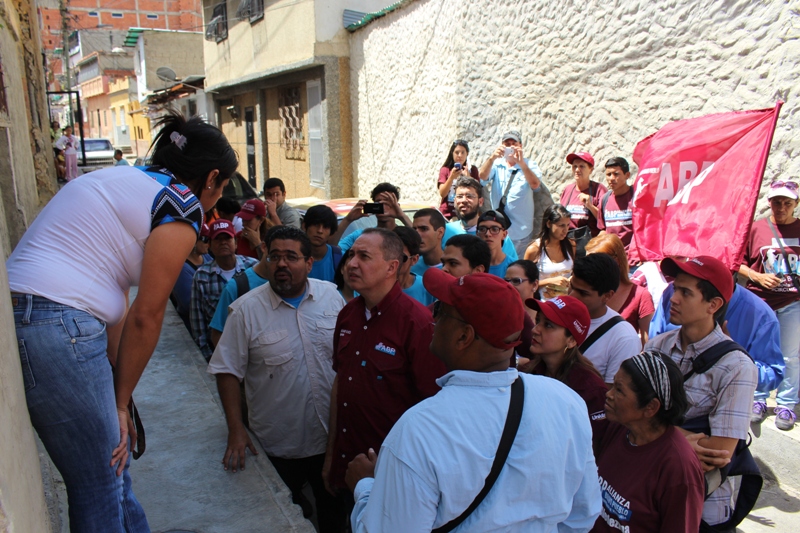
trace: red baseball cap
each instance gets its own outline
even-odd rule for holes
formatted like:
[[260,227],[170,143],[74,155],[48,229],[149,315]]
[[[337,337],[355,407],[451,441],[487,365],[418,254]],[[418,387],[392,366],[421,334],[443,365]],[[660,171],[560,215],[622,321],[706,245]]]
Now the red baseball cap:
[[476,334],[495,347],[503,349],[510,349],[520,344],[520,340],[508,343],[503,340],[523,330],[525,312],[517,290],[503,279],[490,274],[478,273],[456,278],[436,268],[430,268],[423,275],[423,284],[429,293],[442,302],[454,307],[467,323],[475,329]]
[[727,267],[718,259],[708,256],[700,256],[683,260],[671,258],[665,258],[661,263],[661,269],[663,273],[674,278],[681,272],[683,272],[692,276],[710,282],[721,294],[725,302],[729,302],[733,293],[734,283],[731,270]]
[[527,299],[525,303],[529,308],[539,311],[550,321],[567,329],[576,341],[578,345],[582,344],[588,335],[591,319],[587,307],[579,300],[566,294],[546,301],[538,301],[534,299]]
[[236,214],[243,220],[250,220],[255,217],[266,217],[266,208],[264,202],[258,199],[250,199],[243,204],[240,211]]
[[204,237],[209,237],[210,235],[210,229],[208,225],[204,223],[201,227],[199,236]]
[[226,234],[231,237],[235,237],[235,232],[233,224],[229,221],[225,219],[217,219],[211,224],[210,231],[210,236],[212,240],[221,234]]
[[595,161],[591,154],[587,152],[578,152],[574,153],[571,153],[566,156],[566,161],[571,165],[575,159],[580,159],[588,163],[591,167],[595,167]]

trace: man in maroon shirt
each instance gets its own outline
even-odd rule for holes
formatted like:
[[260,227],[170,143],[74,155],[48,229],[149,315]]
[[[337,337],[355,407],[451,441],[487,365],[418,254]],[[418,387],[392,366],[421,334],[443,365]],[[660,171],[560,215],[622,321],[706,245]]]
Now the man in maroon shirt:
[[610,190],[604,194],[600,202],[597,218],[597,225],[602,233],[608,233],[617,235],[623,243],[627,254],[633,233],[632,216],[632,202],[634,191],[627,181],[630,177],[629,165],[626,159],[621,157],[612,157],[605,163],[605,176]]
[[361,295],[345,306],[339,314],[334,334],[333,367],[337,374],[332,388],[328,445],[322,474],[331,492],[346,490],[344,478],[348,463],[358,455],[372,448],[377,450],[394,424],[406,410],[439,390],[435,380],[446,373],[443,363],[429,352],[433,329],[433,319],[430,310],[404,293],[396,280],[399,263],[404,260],[402,242],[396,234],[383,228],[368,228],[355,242],[350,251],[351,258],[345,272],[349,285]]

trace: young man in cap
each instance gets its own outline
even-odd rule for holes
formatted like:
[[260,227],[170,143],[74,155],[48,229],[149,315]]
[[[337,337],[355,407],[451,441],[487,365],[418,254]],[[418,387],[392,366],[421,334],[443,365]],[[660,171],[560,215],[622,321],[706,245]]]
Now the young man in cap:
[[589,531],[600,511],[600,493],[591,442],[591,431],[584,402],[573,391],[555,379],[522,374],[507,366],[522,329],[525,312],[517,291],[502,279],[482,273],[456,278],[432,268],[424,276],[425,287],[438,299],[431,349],[450,371],[438,380],[443,390],[407,411],[394,426],[376,456],[373,448],[350,463],[347,474],[348,485],[354,492],[356,504],[351,517],[353,531],[429,531],[444,526],[464,513],[484,486],[498,450],[510,406],[511,391],[522,386],[522,418],[502,470],[483,501],[465,518],[462,529],[472,531]]
[[415,274],[421,277],[428,268],[441,268],[441,258],[443,250],[442,244],[447,222],[443,215],[437,209],[425,208],[415,212],[412,225],[413,229],[417,231],[421,238],[420,253],[420,259],[412,269]]
[[517,252],[518,257],[522,257],[526,248],[534,237],[533,232],[533,219],[540,214],[534,213],[534,199],[533,192],[539,188],[542,173],[535,161],[524,158],[521,133],[512,129],[503,135],[501,144],[483,164],[480,168],[479,175],[483,185],[490,184],[492,205],[495,210],[501,209],[501,202],[504,198],[504,211],[510,223],[509,236]]
[[305,517],[310,517],[314,509],[302,494],[304,483],[310,483],[316,503],[320,532],[336,533],[345,516],[335,498],[324,489],[322,470],[327,440],[331,388],[335,375],[331,367],[335,320],[345,303],[333,284],[308,278],[312,266],[310,241],[305,233],[291,226],[277,226],[269,232],[265,246],[268,283],[254,289],[231,304],[231,311],[223,333],[208,366],[208,372],[216,376],[219,393],[228,424],[227,446],[222,462],[226,470],[244,469],[246,449],[257,453],[242,421],[240,382],[246,382],[249,427],[263,447],[276,470],[291,491],[294,503],[302,505]]
[[213,317],[221,294],[226,285],[236,273],[244,270],[256,264],[256,260],[249,257],[237,256],[235,252],[236,244],[233,225],[229,220],[219,219],[212,223],[210,230],[210,252],[214,255],[214,260],[199,267],[195,273],[192,284],[190,311],[190,323],[193,337],[206,360],[210,359],[213,348],[209,330],[209,325]]
[[[730,339],[722,331],[716,319],[732,295],[734,284],[730,270],[719,260],[705,255],[685,261],[668,258],[661,262],[663,274],[674,277],[675,292],[671,298],[670,321],[681,328],[650,339],[645,346],[645,350],[656,350],[669,355],[679,366],[685,376],[693,370],[692,363],[697,356],[719,343]],[[707,415],[711,436],[683,430],[707,473],[728,463],[739,440],[747,438],[754,390],[757,383],[757,369],[748,354],[735,350],[726,354],[706,372],[693,374],[684,382],[690,406],[686,414],[687,420]],[[731,517],[733,485],[730,477],[708,496],[704,506],[703,521],[712,526],[723,523]]]
[[612,157],[605,164],[605,176],[610,190],[605,193],[600,202],[597,217],[597,227],[603,232],[617,235],[623,243],[627,252],[633,235],[632,212],[632,203],[634,191],[627,181],[630,177],[629,165],[626,159],[621,157]]
[[576,260],[573,267],[573,274],[570,280],[569,295],[581,301],[588,309],[591,319],[588,337],[580,346],[581,351],[593,364],[607,384],[611,385],[619,367],[623,361],[640,353],[642,347],[641,340],[635,329],[607,304],[618,288],[620,277],[619,268],[615,260],[606,254],[590,254],[583,258]]
[[477,236],[489,246],[492,255],[488,273],[503,278],[508,265],[515,260],[508,257],[503,250],[503,244],[508,235],[509,222],[507,218],[497,211],[490,210],[480,216],[477,226]]
[[264,202],[271,221],[274,225],[287,225],[300,228],[301,224],[301,218],[299,212],[286,203],[286,193],[285,186],[282,180],[276,177],[271,177],[265,181],[263,189],[264,191]]
[[237,247],[236,254],[257,259],[259,258],[258,252],[262,241],[261,227],[266,217],[267,211],[264,202],[258,199],[251,199],[246,201],[237,215],[242,222],[242,229],[237,235]]
[[577,228],[588,226],[593,237],[600,233],[597,224],[598,208],[602,198],[608,190],[605,186],[590,179],[595,163],[590,153],[585,151],[567,154],[566,161],[571,165],[574,181],[566,186],[561,195],[560,202],[570,213],[570,228]]

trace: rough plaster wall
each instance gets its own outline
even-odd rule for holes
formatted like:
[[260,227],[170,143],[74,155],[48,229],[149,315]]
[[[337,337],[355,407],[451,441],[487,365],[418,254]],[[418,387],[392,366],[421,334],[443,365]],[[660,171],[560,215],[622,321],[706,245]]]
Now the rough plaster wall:
[[[545,180],[556,197],[571,177],[564,158],[571,150],[590,150],[598,163],[593,178],[602,177],[602,162],[616,154],[631,158],[636,143],[671,120],[733,110],[772,107],[779,97],[785,99],[765,177],[800,175],[800,149],[792,134],[800,125],[797,79],[800,74],[800,1],[618,1],[472,0],[419,0],[355,32],[351,42],[351,77],[355,181],[361,197],[377,182],[388,179],[401,185],[404,198],[438,203],[434,180],[454,138],[470,140],[472,162],[479,165],[497,144],[503,131],[514,126],[522,131],[526,155],[537,161],[545,174]],[[763,197],[757,211],[763,213],[767,206]]]
[[180,79],[193,75],[203,75],[204,71],[203,46],[203,33],[174,33],[163,31],[149,31],[144,33],[146,74],[148,90],[152,91],[164,88],[165,83],[158,78],[156,74],[157,69],[161,67],[170,67]]

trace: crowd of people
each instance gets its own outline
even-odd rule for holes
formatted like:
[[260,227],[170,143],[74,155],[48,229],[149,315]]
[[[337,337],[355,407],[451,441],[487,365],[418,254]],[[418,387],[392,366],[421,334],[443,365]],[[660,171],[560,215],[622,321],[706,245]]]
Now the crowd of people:
[[[152,168],[120,167],[91,173],[65,186],[37,218],[7,262],[28,407],[35,428],[66,482],[72,531],[149,531],[146,518],[131,489],[128,467],[138,441],[132,394],[158,339],[167,299],[171,299],[214,375],[229,428],[227,443],[219,443],[224,470],[244,470],[248,453],[257,454],[254,436],[307,518],[315,513],[320,531],[732,531],[755,503],[761,480],[745,444],[750,424],[765,421],[769,393],[777,388],[776,427],[791,430],[800,387],[800,324],[798,187],[796,181],[773,181],[768,192],[772,215],[753,224],[738,286],[730,269],[714,257],[666,258],[658,264],[636,265],[627,257],[633,233],[629,163],[620,156],[606,160],[606,186],[592,180],[595,158],[583,150],[565,156],[574,177],[554,203],[537,163],[524,157],[521,133],[511,130],[481,166],[470,164],[468,142],[454,140],[436,183],[442,205],[408,214],[401,208],[399,187],[380,183],[341,220],[324,204],[300,213],[286,202],[286,187],[278,177],[265,180],[263,198],[240,203],[220,195],[239,162],[223,134],[201,121],[170,114],[154,142]],[[87,206],[88,219],[71,216],[71,205]],[[55,280],[51,270],[54,259],[69,275]],[[138,284],[138,296],[128,309],[127,289]],[[739,494],[733,492],[734,477],[741,477]],[[303,492],[310,485],[313,503]]]

